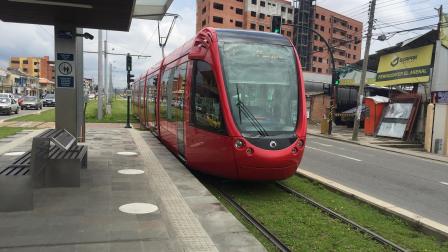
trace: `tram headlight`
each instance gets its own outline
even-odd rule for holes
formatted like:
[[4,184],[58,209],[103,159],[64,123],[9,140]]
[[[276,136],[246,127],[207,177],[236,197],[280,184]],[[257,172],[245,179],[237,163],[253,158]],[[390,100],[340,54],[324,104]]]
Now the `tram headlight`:
[[255,152],[254,151],[253,149],[249,147],[249,148],[246,149],[246,153],[249,155],[251,155]]
[[235,142],[234,146],[236,147],[234,148],[240,149],[244,147],[245,145],[244,141],[240,139],[237,139]]
[[294,154],[297,154],[298,153],[298,149],[295,147],[293,147],[291,151],[293,155]]

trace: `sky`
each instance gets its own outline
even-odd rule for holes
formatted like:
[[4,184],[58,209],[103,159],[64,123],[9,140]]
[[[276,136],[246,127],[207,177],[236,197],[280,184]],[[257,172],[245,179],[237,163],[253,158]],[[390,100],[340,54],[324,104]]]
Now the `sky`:
[[[377,0],[377,7],[375,17],[374,39],[380,34],[427,25],[436,24],[438,20],[434,9],[442,4],[445,0]],[[6,68],[9,62],[9,58],[13,56],[35,56],[39,57],[47,55],[54,60],[54,38],[52,26],[10,23],[0,21],[0,33],[2,37],[0,41],[0,67]],[[108,50],[117,53],[127,53],[152,56],[148,58],[134,59],[133,70],[136,77],[161,59],[161,50],[158,45],[157,22],[153,21],[133,19],[130,32],[107,31]],[[174,0],[168,12],[180,15],[167,44],[166,53],[170,52],[183,44],[195,35],[196,11],[196,0]],[[318,5],[353,18],[363,22],[365,27],[367,27],[369,0],[317,0]],[[125,56],[109,56],[108,60],[113,66],[113,86],[122,88],[126,85],[125,62]],[[409,38],[417,36],[429,30],[397,34],[385,41],[373,40],[371,52],[390,46]],[[84,60],[84,77],[97,79],[97,54],[86,54]],[[95,36],[95,40],[84,40],[84,51],[98,51],[97,30],[85,29],[84,32],[88,32]],[[162,35],[165,35],[169,28],[172,18],[164,18],[161,23]],[[444,10],[448,10],[448,6],[445,2]],[[104,38],[106,32],[102,32]]]

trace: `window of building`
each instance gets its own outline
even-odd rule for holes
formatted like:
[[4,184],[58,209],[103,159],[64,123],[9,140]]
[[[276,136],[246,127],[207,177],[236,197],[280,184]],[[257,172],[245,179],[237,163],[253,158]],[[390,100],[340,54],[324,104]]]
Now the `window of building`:
[[206,8],[205,6],[202,10],[202,14],[204,14],[206,12]]
[[243,9],[237,8],[235,10],[236,14],[243,15]]
[[355,29],[356,33],[358,30],[358,28],[356,26]]
[[230,19],[230,22],[233,23],[233,19]]
[[20,64],[20,61],[14,60],[12,60],[11,63],[14,64]]
[[254,5],[256,5],[257,4],[257,0],[253,0],[250,2]]
[[264,26],[263,25],[259,25],[259,31],[264,31]]
[[243,0],[237,0],[237,2],[243,2]]
[[318,51],[318,47],[317,46],[313,46],[313,51]]
[[281,8],[281,12],[286,12],[286,9],[283,5]]
[[28,60],[23,60],[23,64],[28,64]]
[[213,16],[213,22],[217,23],[221,23],[222,25],[223,21],[223,18],[221,18],[223,17]]
[[265,7],[265,1],[260,1],[260,5],[261,7]]
[[256,28],[256,24],[251,23],[250,25],[250,29],[255,30]]
[[319,14],[316,13],[315,16],[316,19],[319,19]]
[[283,24],[285,23],[285,19],[283,17],[281,21],[282,21],[282,25]]
[[319,37],[316,35],[314,35],[314,40],[319,40]]
[[265,14],[264,13],[260,13],[259,16],[260,19],[264,19],[265,18]]
[[193,68],[192,96],[191,108],[192,114],[191,119],[194,126],[205,130],[220,133],[225,133],[220,106],[219,96],[216,81],[211,67],[208,63],[201,61],[194,61]]
[[290,8],[288,8],[288,13],[291,14],[293,13],[293,10]]
[[323,62],[323,58],[319,57],[318,60],[321,64]]
[[347,55],[348,58],[351,58],[351,54],[349,52]]
[[236,21],[235,24],[236,27],[242,27],[243,25],[244,24],[240,21]]
[[322,73],[322,68],[318,68],[318,73]]
[[27,68],[23,68],[24,73],[25,72],[28,72],[28,69]]
[[205,18],[202,22],[202,26],[205,26],[206,25],[206,21]]
[[284,35],[285,33],[285,31],[283,30],[281,30],[281,34]]
[[292,24],[292,20],[287,20],[287,24]]
[[324,27],[322,25],[320,28],[321,31],[324,31]]
[[317,57],[315,56],[313,56],[313,61],[316,62],[317,61]]
[[356,55],[353,55],[353,59],[356,59]]
[[316,72],[316,67],[312,67],[312,72]]
[[224,8],[223,4],[217,3],[213,3],[213,8],[219,10],[223,10]]
[[290,31],[287,31],[287,35],[289,38],[292,34]]
[[232,6],[230,6],[230,9],[233,10],[235,8]]
[[354,49],[355,50],[357,50],[357,46],[355,44]]
[[323,52],[323,47],[319,47],[319,52]]
[[256,17],[257,15],[255,11],[251,11],[251,15],[252,17]]
[[321,15],[321,20],[324,21],[326,20],[326,17],[323,15]]
[[319,29],[319,25],[315,24],[314,27],[314,29],[317,29],[315,30]]

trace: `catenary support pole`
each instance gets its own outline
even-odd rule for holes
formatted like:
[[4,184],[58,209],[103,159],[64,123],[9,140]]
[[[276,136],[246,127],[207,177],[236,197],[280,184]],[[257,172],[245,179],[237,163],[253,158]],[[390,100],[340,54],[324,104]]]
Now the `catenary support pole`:
[[369,18],[367,38],[362,70],[360,85],[359,90],[357,104],[357,108],[355,116],[354,126],[353,131],[352,140],[356,141],[358,140],[358,136],[360,123],[360,119],[362,111],[362,106],[364,95],[364,91],[366,79],[366,75],[368,64],[369,55],[372,36],[372,32],[374,24],[374,17],[376,4],[376,0],[372,0],[370,6]]
[[103,85],[103,70],[102,42],[102,30],[98,30],[98,101],[97,118],[98,120],[102,120],[103,116],[103,103],[102,101],[103,97],[102,93]]

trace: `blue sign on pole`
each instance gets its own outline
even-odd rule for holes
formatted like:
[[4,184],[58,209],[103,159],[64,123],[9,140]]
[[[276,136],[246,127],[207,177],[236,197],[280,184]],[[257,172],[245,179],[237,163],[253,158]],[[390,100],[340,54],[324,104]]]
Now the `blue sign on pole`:
[[72,61],[74,60],[74,56],[73,54],[63,53],[57,53],[57,60],[66,61]]
[[57,79],[57,87],[60,88],[73,88],[74,86],[74,77],[68,76],[58,76]]

